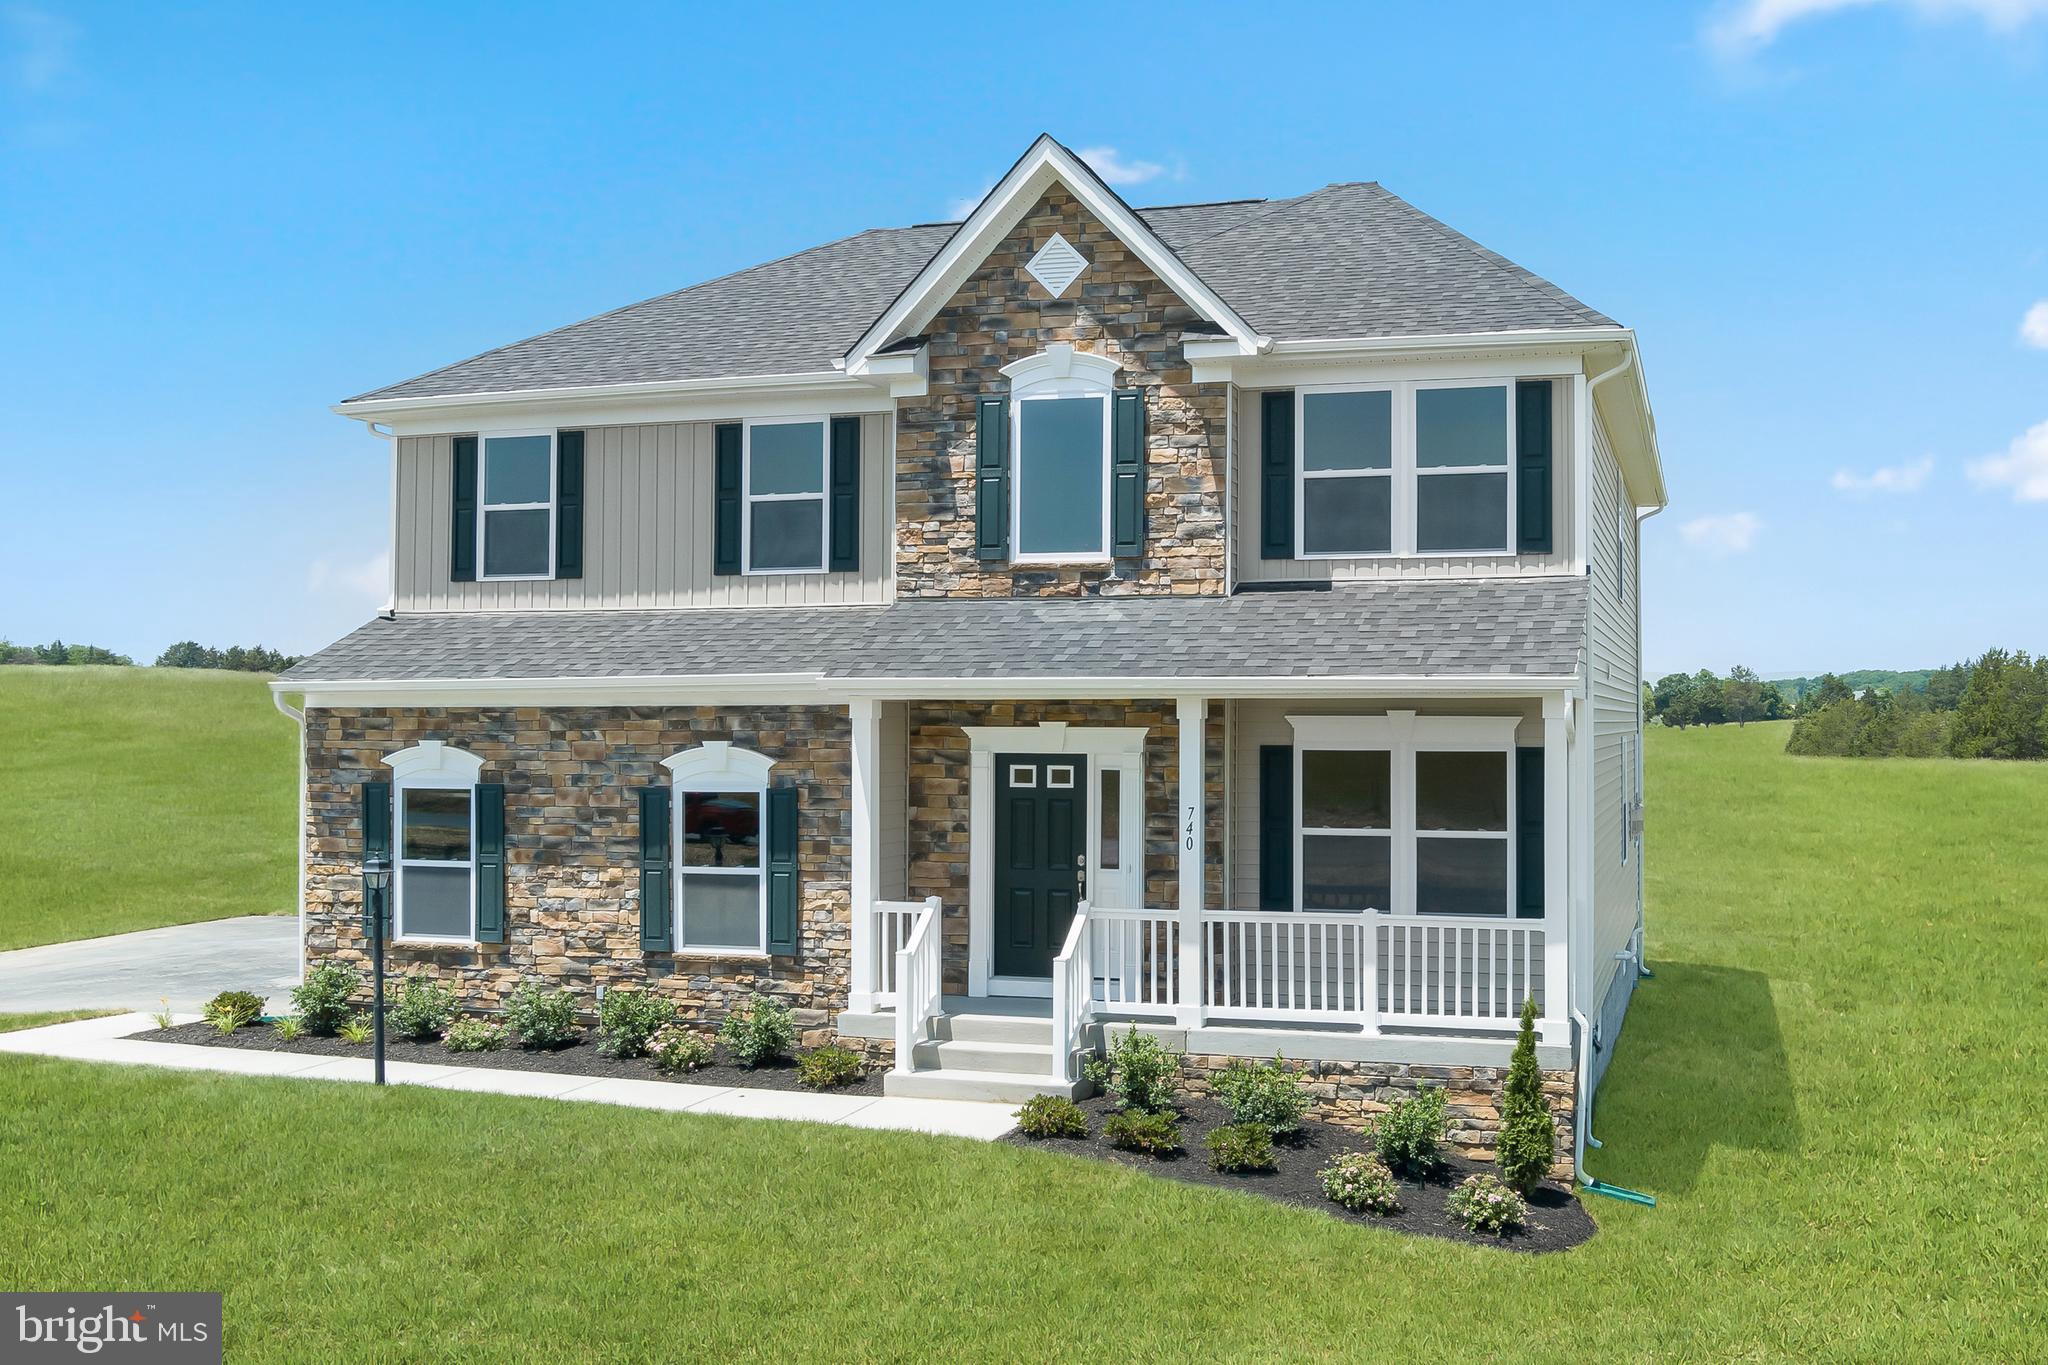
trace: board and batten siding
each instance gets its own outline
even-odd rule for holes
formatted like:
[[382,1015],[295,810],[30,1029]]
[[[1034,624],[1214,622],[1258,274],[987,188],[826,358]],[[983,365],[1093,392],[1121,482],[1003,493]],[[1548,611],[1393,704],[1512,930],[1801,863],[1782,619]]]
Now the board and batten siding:
[[1401,579],[1461,579],[1573,572],[1573,537],[1575,530],[1571,376],[1556,376],[1553,406],[1552,553],[1548,555],[1452,555],[1266,559],[1261,556],[1261,464],[1263,456],[1262,398],[1265,390],[1234,388],[1230,514],[1235,583],[1326,581],[1349,582]]
[[453,582],[450,577],[453,435],[402,437],[396,439],[395,607],[402,611],[520,610],[825,605],[884,602],[892,591],[895,462],[888,414],[862,416],[860,571],[856,572],[714,576],[714,424],[699,422],[585,428],[584,576],[579,579]]
[[[1620,468],[1600,422],[1594,422],[1591,434],[1590,596],[1588,661],[1593,733],[1592,755],[1594,936],[1590,957],[1594,978],[1588,1000],[1602,1001],[1615,971],[1624,967],[1613,956],[1627,947],[1638,919],[1640,879],[1635,850],[1623,862],[1623,841],[1628,837],[1622,803],[1630,788],[1631,751],[1640,745],[1639,529]],[[1621,515],[1625,507],[1630,513],[1624,526]]]

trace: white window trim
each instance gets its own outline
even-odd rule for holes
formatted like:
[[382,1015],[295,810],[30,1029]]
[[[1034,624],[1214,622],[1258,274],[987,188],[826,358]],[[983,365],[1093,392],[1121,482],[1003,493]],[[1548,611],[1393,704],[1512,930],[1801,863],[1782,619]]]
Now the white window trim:
[[[673,862],[671,905],[671,940],[678,955],[727,958],[766,958],[767,904],[768,790],[775,761],[757,752],[734,747],[729,741],[709,741],[697,747],[682,751],[661,761],[671,774],[671,843]],[[688,868],[684,862],[684,794],[756,794],[759,798],[759,857],[753,869]],[[684,875],[753,875],[758,881],[756,941],[753,946],[690,943],[684,935]]]
[[[393,943],[447,946],[473,946],[476,942],[476,806],[474,793],[484,760],[440,741],[427,740],[411,748],[390,754],[381,761],[392,771]],[[409,865],[445,868],[455,865],[443,860],[408,860],[403,857],[406,790],[464,790],[470,794],[470,814],[467,905],[469,914],[469,933],[465,936],[409,934],[405,932],[404,868]]]
[[[1305,560],[1510,558],[1517,554],[1518,534],[1514,473],[1516,424],[1516,376],[1477,376],[1453,379],[1375,381],[1296,386],[1294,393],[1295,558]],[[1497,466],[1434,466],[1424,470],[1417,462],[1417,424],[1415,394],[1422,389],[1498,387],[1506,390],[1505,464]],[[1305,469],[1306,399],[1309,395],[1384,391],[1392,394],[1391,430],[1392,456],[1389,471],[1309,471]],[[1420,479],[1455,474],[1499,474],[1506,482],[1505,548],[1497,549],[1455,550],[1422,550],[1417,547]],[[1306,485],[1311,479],[1386,477],[1392,478],[1390,548],[1384,551],[1307,551],[1306,546]]]
[[[826,573],[829,564],[830,514],[830,453],[832,416],[749,418],[743,421],[741,531],[741,561],[743,574],[750,576],[782,576]],[[819,428],[819,493],[754,494],[752,490],[752,435],[756,426],[788,426],[814,424]],[[820,510],[819,552],[816,567],[758,568],[753,565],[751,535],[753,507],[757,502],[818,502]]]
[[[1424,917],[1447,924],[1514,918],[1518,870],[1515,834],[1518,816],[1513,765],[1518,717],[1424,717],[1398,710],[1377,717],[1325,716],[1288,716],[1294,735],[1295,828],[1293,906],[1303,906],[1304,835],[1341,834],[1381,838],[1382,831],[1329,829],[1301,826],[1299,812],[1303,811],[1304,753],[1316,751],[1387,751],[1390,755],[1391,828],[1384,835],[1390,838],[1390,906],[1379,908],[1378,913],[1411,916],[1424,914],[1417,907],[1417,838],[1463,838],[1505,841],[1507,856],[1506,894],[1499,915],[1435,913]],[[1416,755],[1419,751],[1499,753],[1503,759],[1507,814],[1504,831],[1417,831],[1416,824]]]
[[[559,495],[558,480],[559,443],[555,429],[482,431],[478,433],[476,564],[478,581],[506,582],[529,581],[551,581],[556,577],[558,521],[556,503]],[[549,442],[547,486],[549,497],[546,502],[493,504],[488,501],[489,444],[492,440],[544,436]],[[518,511],[543,510],[547,511],[548,545],[547,572],[538,574],[491,574],[487,572],[487,530],[490,511]]]
[[[1120,367],[1114,359],[1074,350],[1070,343],[1056,342],[1037,354],[1003,367],[1001,372],[1011,380],[1009,431],[1010,465],[1009,484],[1010,563],[1023,565],[1112,563],[1113,507],[1113,396]],[[1098,399],[1102,410],[1100,551],[1026,552],[1021,549],[1025,539],[1022,502],[1023,472],[1027,453],[1023,443],[1022,420],[1025,402],[1061,398]]]

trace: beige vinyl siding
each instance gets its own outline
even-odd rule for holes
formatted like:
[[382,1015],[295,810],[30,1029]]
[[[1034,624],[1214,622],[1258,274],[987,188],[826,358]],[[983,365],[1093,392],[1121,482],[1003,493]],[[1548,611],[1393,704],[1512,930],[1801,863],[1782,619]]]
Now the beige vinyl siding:
[[1263,428],[1260,409],[1264,390],[1235,389],[1233,417],[1235,432],[1231,479],[1231,534],[1236,582],[1303,581],[1357,582],[1390,579],[1454,579],[1569,572],[1573,569],[1574,497],[1572,415],[1574,386],[1571,376],[1557,376],[1553,400],[1553,553],[1545,556],[1448,556],[1335,559],[1265,559],[1261,557]]
[[546,581],[452,582],[449,578],[453,435],[400,438],[397,443],[396,606],[401,611],[522,610],[807,605],[883,602],[892,586],[895,459],[888,415],[862,416],[861,569],[856,573],[713,575],[713,423],[677,423],[585,428],[584,578]]
[[[1628,502],[1623,477],[1600,422],[1592,429],[1589,650],[1588,661],[1593,728],[1592,783],[1594,941],[1591,947],[1592,989],[1583,999],[1600,1001],[1618,964],[1613,955],[1627,946],[1637,921],[1639,878],[1635,850],[1624,864],[1621,851],[1627,834],[1622,802],[1630,788],[1631,745],[1640,741],[1639,531],[1631,506],[1625,533],[1619,513]],[[1625,570],[1622,593],[1616,592],[1617,570]]]
[[908,855],[907,708],[903,702],[887,702],[879,705],[879,765],[878,857],[879,893],[882,899],[899,900],[907,899]]

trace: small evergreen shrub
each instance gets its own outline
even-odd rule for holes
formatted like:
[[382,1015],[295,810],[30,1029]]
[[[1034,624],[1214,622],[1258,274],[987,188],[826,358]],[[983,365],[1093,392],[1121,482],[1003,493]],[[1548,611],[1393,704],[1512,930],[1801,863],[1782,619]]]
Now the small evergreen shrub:
[[1085,1138],[1089,1131],[1086,1115],[1078,1105],[1063,1096],[1040,1094],[1028,1099],[1018,1111],[1018,1128],[1025,1136],[1035,1139],[1070,1138]]
[[1421,1173],[1434,1169],[1440,1159],[1440,1152],[1448,1131],[1447,1100],[1441,1087],[1422,1086],[1415,1095],[1395,1103],[1374,1125],[1375,1146],[1379,1156],[1391,1167]]
[[751,1068],[788,1056],[796,1041],[796,1028],[793,1016],[788,1007],[774,998],[756,994],[747,1007],[730,1012],[720,1025],[718,1036],[738,1064]]
[[1371,1153],[1354,1151],[1341,1154],[1317,1174],[1324,1193],[1330,1200],[1353,1212],[1369,1212],[1383,1217],[1398,1210],[1398,1190],[1393,1174],[1382,1160]]
[[501,1049],[506,1041],[507,1032],[502,1024],[481,1018],[465,1017],[456,1019],[447,1026],[443,1041],[447,1050],[455,1053],[490,1051]]
[[361,1045],[371,1042],[374,1035],[373,1021],[369,1013],[360,1011],[348,1016],[337,1026],[336,1033],[343,1041],[352,1045]]
[[646,1055],[650,1039],[674,1019],[675,1005],[666,997],[647,991],[615,988],[607,991],[600,1002],[598,1014],[599,1052],[606,1057],[629,1058]]
[[1271,1063],[1232,1062],[1212,1083],[1216,1094],[1230,1110],[1235,1124],[1258,1124],[1274,1137],[1284,1136],[1297,1130],[1309,1106],[1310,1099],[1299,1083],[1299,1073],[1287,1068],[1278,1054]]
[[1500,1235],[1510,1228],[1522,1226],[1529,1210],[1523,1196],[1490,1174],[1476,1174],[1464,1180],[1446,1201],[1447,1210],[1468,1230]]
[[823,1090],[852,1084],[861,1079],[863,1068],[860,1056],[851,1050],[837,1045],[827,1045],[808,1052],[798,1062],[797,1075],[799,1083],[809,1088]]
[[561,1047],[575,1040],[581,1031],[577,1022],[574,994],[566,988],[549,990],[539,980],[529,979],[514,990],[506,1000],[503,1017],[525,1049],[547,1049]]
[[303,983],[292,991],[292,1005],[310,1033],[323,1036],[335,1035],[353,1012],[351,1001],[360,979],[354,970],[338,963],[327,963],[307,971]]
[[1537,1066],[1535,1032],[1536,1009],[1532,996],[1523,1002],[1519,1034],[1500,1102],[1501,1127],[1497,1144],[1497,1158],[1505,1184],[1525,1194],[1535,1189],[1547,1174],[1555,1156],[1555,1132],[1548,1103],[1542,1093],[1540,1072]]
[[713,1058],[713,1047],[704,1037],[680,1024],[672,1023],[661,1028],[648,1040],[647,1051],[657,1068],[665,1073],[693,1072],[709,1064]]
[[1104,1125],[1103,1136],[1115,1147],[1158,1157],[1180,1151],[1182,1146],[1178,1118],[1170,1111],[1147,1111],[1131,1108],[1121,1110],[1111,1116]]
[[1178,1069],[1178,1059],[1154,1038],[1139,1034],[1134,1023],[1121,1039],[1111,1039],[1106,1057],[1090,1058],[1084,1070],[1088,1079],[1121,1109],[1157,1113],[1173,1109]]
[[239,1028],[255,1022],[262,1016],[263,1000],[252,993],[244,991],[224,991],[212,998],[203,1009],[204,1018],[223,1035],[231,1033]]
[[1247,1122],[1223,1126],[1212,1130],[1206,1141],[1212,1167],[1221,1172],[1239,1172],[1271,1170],[1274,1166],[1273,1140],[1270,1132],[1263,1124]]
[[449,1026],[455,1011],[455,992],[452,987],[427,977],[414,976],[403,983],[390,1010],[390,1022],[400,1036],[422,1042],[438,1039]]
[[303,1022],[299,1017],[292,1015],[278,1017],[274,1022],[274,1030],[279,1041],[288,1043],[297,1040],[304,1032]]

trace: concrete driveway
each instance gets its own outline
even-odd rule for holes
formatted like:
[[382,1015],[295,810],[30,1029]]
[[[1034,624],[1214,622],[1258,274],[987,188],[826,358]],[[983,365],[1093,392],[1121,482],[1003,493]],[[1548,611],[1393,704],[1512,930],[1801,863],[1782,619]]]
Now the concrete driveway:
[[166,997],[173,1011],[194,1012],[222,989],[247,989],[281,1004],[298,978],[298,925],[296,915],[237,917],[0,953],[0,1013],[104,1008],[154,1012]]

